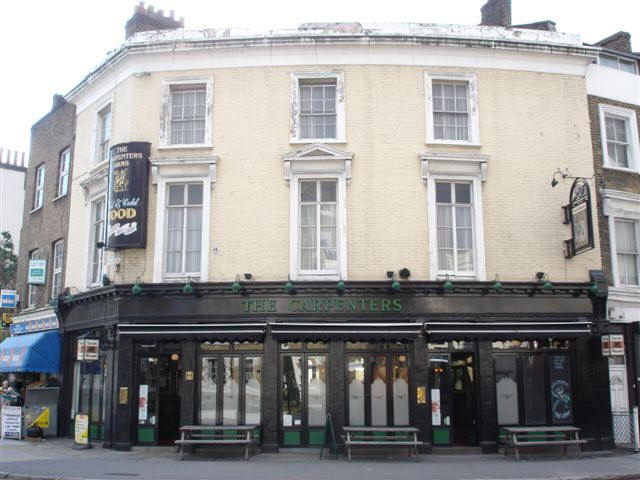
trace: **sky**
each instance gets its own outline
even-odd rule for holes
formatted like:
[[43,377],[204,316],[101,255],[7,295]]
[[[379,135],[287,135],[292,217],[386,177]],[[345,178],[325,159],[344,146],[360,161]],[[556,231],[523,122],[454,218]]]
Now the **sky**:
[[[101,63],[108,52],[118,47],[124,40],[124,25],[133,13],[137,0],[5,0],[1,5],[3,21],[0,33],[0,148],[29,152],[30,127],[51,109],[53,93],[67,94],[93,67]],[[146,4],[165,11],[174,10],[176,17],[184,16],[186,29],[253,27],[269,29],[295,26],[307,22],[408,22],[477,25],[480,20],[480,8],[486,0],[327,0],[306,3],[299,0],[242,0],[228,1],[200,0],[147,0]],[[621,30],[631,33],[633,50],[640,51],[640,0],[512,0],[512,24],[550,19],[556,22],[558,31],[580,34],[584,42],[593,43]]]

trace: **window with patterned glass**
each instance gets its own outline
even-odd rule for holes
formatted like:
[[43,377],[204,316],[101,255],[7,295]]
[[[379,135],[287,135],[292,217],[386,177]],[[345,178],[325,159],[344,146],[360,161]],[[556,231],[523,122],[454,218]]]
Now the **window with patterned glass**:
[[472,188],[472,183],[435,181],[438,263],[438,274],[469,274],[474,272],[474,248]]
[[167,184],[166,213],[166,233],[165,274],[192,274],[199,277],[201,270],[203,195],[203,183],[191,183]]
[[305,272],[337,272],[338,268],[337,246],[338,242],[337,217],[337,180],[300,180],[300,208],[299,212],[300,218],[300,271]]
[[326,79],[316,80],[310,79],[300,80],[300,108],[299,112],[300,122],[300,139],[331,139],[336,138],[336,123],[337,119],[336,100],[336,85],[335,80]]
[[640,267],[640,247],[639,243],[640,237],[640,222],[630,220],[616,219],[615,224],[616,255],[617,263],[617,272],[618,280],[621,285],[640,285],[639,275]]
[[433,137],[437,140],[452,140],[457,141],[461,140],[465,141],[469,139],[468,86],[468,82],[444,81],[436,81],[434,80],[432,84],[433,106]]
[[173,85],[171,88],[171,103],[170,107],[171,111],[170,124],[170,144],[175,145],[204,144],[205,140],[206,116],[206,85]]

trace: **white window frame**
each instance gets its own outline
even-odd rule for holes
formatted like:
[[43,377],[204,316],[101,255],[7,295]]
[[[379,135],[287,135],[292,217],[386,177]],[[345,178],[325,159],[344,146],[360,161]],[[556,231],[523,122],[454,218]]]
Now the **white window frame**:
[[[344,72],[329,72],[315,73],[311,72],[295,73],[291,73],[290,98],[290,106],[291,110],[290,121],[290,144],[336,143],[346,143],[345,110],[344,79]],[[309,138],[301,138],[300,111],[300,83],[306,80],[322,80],[325,79],[335,83],[336,87],[336,138],[321,138],[317,139]]]
[[[175,282],[186,281],[190,276],[193,281],[207,282],[209,277],[210,233],[211,209],[211,193],[216,180],[216,168],[218,157],[184,158],[159,158],[151,160],[152,170],[152,182],[157,185],[156,218],[154,253],[153,281],[158,283],[164,281]],[[201,246],[200,272],[165,274],[166,214],[167,184],[180,183],[197,183],[202,181],[203,187]]]
[[[28,286],[27,305],[27,309],[35,309],[37,302],[37,285],[31,284],[29,282]],[[28,258],[30,260],[39,258],[39,249],[36,248],[30,252]]]
[[[306,146],[283,156],[284,162],[284,180],[290,187],[290,261],[289,276],[292,281],[316,281],[347,280],[347,204],[346,188],[351,178],[351,166],[353,154],[339,150],[324,144],[317,143]],[[324,180],[326,179],[337,180],[337,271],[300,271],[300,180]]]
[[43,163],[37,167],[36,172],[35,181],[34,200],[32,212],[39,210],[43,206],[44,200],[44,191],[46,171],[46,165]]
[[[425,90],[426,106],[425,110],[426,116],[426,144],[464,145],[471,146],[481,146],[479,132],[479,116],[478,107],[477,76],[474,74],[446,74],[425,72]],[[463,82],[467,83],[468,127],[468,140],[452,140],[436,139],[434,135],[433,104],[433,82],[438,81]]]
[[[617,64],[617,70],[627,73],[634,74],[638,74],[638,69],[636,60],[604,52],[606,53],[601,53],[598,57],[598,64],[608,68],[614,68],[609,66],[602,63],[602,57],[608,57],[609,59],[616,60]],[[635,72],[629,72],[620,68],[620,64],[621,60],[628,62],[632,64]]]
[[617,257],[615,220],[631,221],[635,223],[637,239],[640,240],[640,194],[606,189],[603,192],[603,214],[608,217],[609,238],[613,283],[614,287],[623,290],[631,291],[636,294],[636,298],[640,298],[640,285],[633,285],[623,284],[620,282],[619,269]]
[[[634,110],[602,103],[598,105],[599,110],[600,130],[602,149],[602,164],[604,168],[615,170],[631,172],[640,172],[640,145],[636,112]],[[621,167],[610,164],[608,155],[605,116],[617,118],[625,121],[625,126],[627,135],[628,147],[627,151],[629,162],[629,168]]]
[[[486,281],[485,249],[483,219],[482,184],[487,178],[487,168],[489,157],[482,155],[473,155],[425,152],[419,156],[421,162],[423,183],[427,186],[427,210],[429,279],[434,280],[445,279],[448,273],[450,279],[474,279],[480,281]],[[452,272],[438,269],[437,215],[435,185],[436,181],[449,182],[471,183],[473,217],[474,268],[473,272]]]
[[[64,262],[64,239],[60,239],[53,243],[52,254],[52,286],[51,297],[55,300],[62,289],[62,274]],[[58,265],[57,263],[58,259],[60,260]]]
[[105,192],[101,192],[88,199],[87,205],[87,212],[88,218],[87,227],[88,237],[87,241],[86,270],[87,279],[86,283],[88,288],[94,288],[102,286],[102,277],[104,273],[104,249],[100,249],[100,257],[98,277],[98,281],[93,283],[93,255],[96,243],[94,239],[94,226],[95,206],[100,200],[104,201],[104,212],[103,219],[105,232],[107,227],[106,212],[107,214],[107,201]]
[[[158,149],[210,148],[213,148],[212,139],[212,123],[213,101],[213,77],[195,77],[193,78],[177,78],[164,80],[162,88],[161,111],[161,125],[159,143]],[[206,107],[205,114],[205,121],[204,142],[196,144],[171,144],[171,108],[172,88],[177,87],[187,87],[189,86],[197,87],[205,86]]]
[[[55,199],[62,197],[67,195],[69,190],[69,178],[71,155],[71,150],[69,146],[60,153],[59,158],[58,183],[57,181],[57,195]],[[64,184],[64,191],[62,191],[62,187]]]
[[[94,134],[93,149],[92,157],[94,166],[101,164],[109,161],[109,150],[112,143],[113,129],[113,102],[110,100],[100,105],[96,110]],[[106,152],[106,156],[101,155],[102,145],[105,141],[102,137],[103,129],[104,115],[108,112],[110,116],[109,131],[109,136],[106,140],[108,144]]]

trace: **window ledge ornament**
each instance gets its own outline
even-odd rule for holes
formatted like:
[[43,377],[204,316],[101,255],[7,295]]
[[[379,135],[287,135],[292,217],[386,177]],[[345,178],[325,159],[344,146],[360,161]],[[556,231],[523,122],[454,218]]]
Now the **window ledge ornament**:
[[330,173],[342,174],[347,182],[350,183],[351,177],[351,168],[353,153],[346,152],[324,144],[318,143],[314,143],[284,155],[283,154],[284,166],[284,181],[289,186],[292,175],[303,173],[332,174]]
[[86,204],[92,191],[106,191],[108,182],[108,163],[103,162],[90,170],[88,178],[80,182],[80,186],[82,187],[85,204]]
[[603,200],[603,214],[606,216],[610,216],[640,220],[640,194],[609,189],[603,189],[601,192]]
[[211,184],[214,185],[217,178],[217,163],[219,159],[218,155],[208,157],[157,158],[150,158],[152,183],[157,185],[160,177],[173,177],[206,176]]
[[483,182],[487,180],[489,156],[483,155],[429,152],[425,152],[418,155],[421,162],[423,183],[427,184],[429,176],[434,174],[459,175],[469,175],[477,177]]

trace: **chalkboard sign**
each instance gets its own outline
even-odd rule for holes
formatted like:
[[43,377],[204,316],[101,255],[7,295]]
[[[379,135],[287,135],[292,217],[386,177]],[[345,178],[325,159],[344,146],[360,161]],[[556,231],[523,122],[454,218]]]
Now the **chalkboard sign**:
[[567,355],[553,355],[549,357],[550,365],[550,388],[552,411],[552,419],[554,424],[561,424],[572,423],[573,419],[572,414],[572,399],[571,376],[569,358]]
[[325,448],[329,448],[330,453],[335,453],[336,460],[338,457],[338,451],[336,437],[331,415],[331,413],[327,414],[324,431],[324,442],[321,448],[320,455],[319,459],[322,459],[323,451]]

